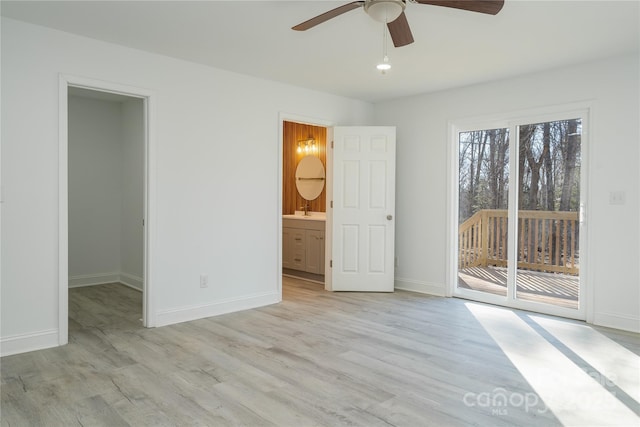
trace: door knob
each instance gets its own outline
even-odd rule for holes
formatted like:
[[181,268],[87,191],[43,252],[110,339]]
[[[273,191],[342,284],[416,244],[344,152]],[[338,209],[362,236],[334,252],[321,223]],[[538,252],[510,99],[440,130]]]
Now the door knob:
[[386,219],[388,220],[392,220],[393,219],[392,215],[387,215]]

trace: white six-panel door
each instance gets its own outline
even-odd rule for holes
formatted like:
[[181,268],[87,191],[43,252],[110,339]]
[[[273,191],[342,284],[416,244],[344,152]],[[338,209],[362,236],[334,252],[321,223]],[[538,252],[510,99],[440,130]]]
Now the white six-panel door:
[[331,276],[332,274],[332,290],[337,291],[361,291],[394,292],[394,238],[395,208],[395,127],[334,127],[333,165],[333,219],[332,224],[333,246]]

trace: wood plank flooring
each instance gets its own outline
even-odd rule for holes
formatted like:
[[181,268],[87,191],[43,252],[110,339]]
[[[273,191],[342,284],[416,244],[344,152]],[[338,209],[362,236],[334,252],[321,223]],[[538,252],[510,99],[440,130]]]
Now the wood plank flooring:
[[[376,426],[479,425],[483,426],[560,425],[568,418],[549,402],[545,402],[551,410],[528,407],[512,399],[507,406],[496,403],[496,390],[503,390],[511,396],[533,396],[536,391],[509,355],[464,300],[433,297],[401,291],[390,294],[346,293],[325,293],[321,285],[284,277],[282,304],[153,329],[141,328],[141,294],[118,283],[70,290],[70,341],[67,346],[1,358],[1,426]],[[640,354],[639,335],[586,326],[582,323],[544,317],[561,323],[566,333],[586,327],[632,359]],[[639,412],[637,396],[617,388],[624,409]],[[536,353],[525,346],[524,350],[531,364],[536,364]],[[526,337],[514,333],[512,341],[526,345]],[[559,339],[545,337],[551,345],[561,350]],[[524,319],[528,313],[509,310]],[[579,360],[592,360],[583,353]],[[615,424],[615,410],[610,421]]]

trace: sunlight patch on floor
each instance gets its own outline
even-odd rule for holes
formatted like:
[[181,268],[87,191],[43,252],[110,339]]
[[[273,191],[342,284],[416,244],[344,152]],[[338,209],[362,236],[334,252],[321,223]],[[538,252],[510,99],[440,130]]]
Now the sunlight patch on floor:
[[[638,425],[640,419],[633,411],[618,399],[614,393],[591,375],[577,365],[515,313],[511,310],[474,303],[464,304],[500,347],[504,353],[533,388],[536,394],[509,393],[506,386],[502,392],[506,394],[505,409],[510,406],[519,406],[525,410],[543,412],[549,409],[563,425],[609,425],[615,420],[615,425]],[[598,360],[594,360],[593,366],[602,364]],[[602,365],[604,372],[608,366]]]
[[558,339],[597,371],[589,374],[596,380],[611,388],[617,386],[634,400],[636,404],[640,404],[640,357],[587,325],[580,325],[554,319],[533,315],[529,317]]

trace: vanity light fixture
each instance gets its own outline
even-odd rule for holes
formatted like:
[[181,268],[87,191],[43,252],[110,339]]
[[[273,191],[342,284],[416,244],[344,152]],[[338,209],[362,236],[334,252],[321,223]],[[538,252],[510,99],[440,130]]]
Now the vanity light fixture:
[[299,140],[297,143],[297,153],[302,154],[312,154],[317,153],[318,149],[316,141],[311,137],[304,140]]

